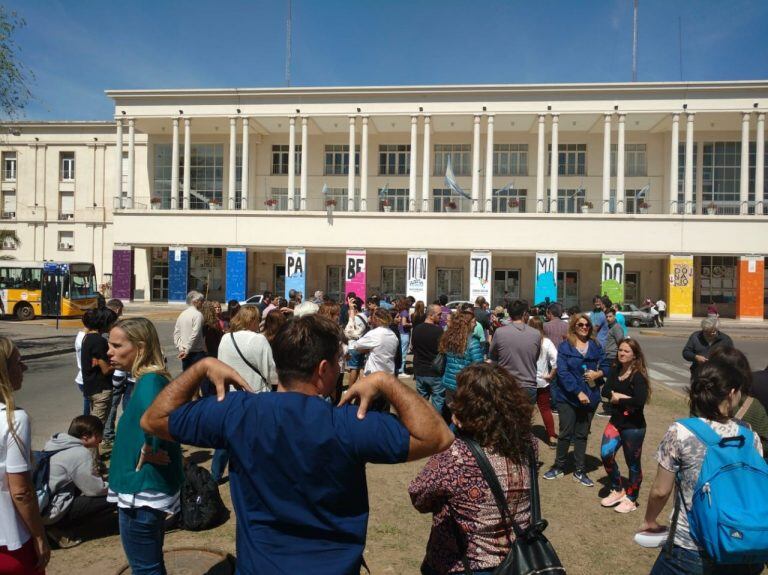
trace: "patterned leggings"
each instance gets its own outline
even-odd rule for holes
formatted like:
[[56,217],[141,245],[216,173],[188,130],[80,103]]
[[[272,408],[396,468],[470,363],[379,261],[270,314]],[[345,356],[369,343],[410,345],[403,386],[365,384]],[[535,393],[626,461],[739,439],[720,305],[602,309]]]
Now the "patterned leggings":
[[606,472],[610,480],[612,490],[618,491],[622,490],[622,477],[616,459],[616,454],[621,446],[629,469],[628,483],[625,487],[627,498],[633,501],[637,500],[642,479],[641,459],[643,442],[646,432],[646,428],[634,429],[626,429],[620,432],[613,424],[608,423],[603,434],[601,448],[601,457]]

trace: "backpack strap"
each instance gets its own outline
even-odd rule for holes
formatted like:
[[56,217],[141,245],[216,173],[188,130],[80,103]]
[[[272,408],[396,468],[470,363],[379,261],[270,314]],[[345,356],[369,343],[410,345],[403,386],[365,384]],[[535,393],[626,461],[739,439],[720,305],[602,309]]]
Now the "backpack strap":
[[699,418],[692,417],[684,419],[677,420],[677,422],[685,427],[690,431],[701,441],[708,446],[715,446],[719,444],[722,439],[713,429]]
[[754,398],[749,395],[733,418],[741,420],[751,406]]

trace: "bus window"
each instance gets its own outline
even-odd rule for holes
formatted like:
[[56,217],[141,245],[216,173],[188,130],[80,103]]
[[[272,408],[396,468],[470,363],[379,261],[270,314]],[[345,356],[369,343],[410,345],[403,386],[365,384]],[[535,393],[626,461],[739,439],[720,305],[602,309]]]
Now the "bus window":
[[25,270],[22,268],[2,268],[0,271],[0,289],[23,289],[23,280],[22,275]]
[[[74,265],[70,270],[70,281],[68,282],[71,287],[71,299],[75,299],[91,297],[96,297],[97,291],[95,273],[92,267],[82,269],[74,268]],[[64,297],[69,297],[66,293]]]
[[31,290],[37,290],[41,289],[41,285],[42,271],[40,268],[25,268],[24,270],[23,277],[24,289]]

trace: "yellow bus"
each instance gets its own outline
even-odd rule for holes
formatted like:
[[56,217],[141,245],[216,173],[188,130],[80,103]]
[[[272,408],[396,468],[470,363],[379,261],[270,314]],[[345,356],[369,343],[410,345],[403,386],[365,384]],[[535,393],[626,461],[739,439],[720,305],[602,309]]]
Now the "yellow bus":
[[88,263],[39,262],[26,262],[11,260],[0,260],[0,315],[13,315],[20,320],[28,320],[38,316],[80,317],[85,310],[96,306],[98,296],[94,264]]

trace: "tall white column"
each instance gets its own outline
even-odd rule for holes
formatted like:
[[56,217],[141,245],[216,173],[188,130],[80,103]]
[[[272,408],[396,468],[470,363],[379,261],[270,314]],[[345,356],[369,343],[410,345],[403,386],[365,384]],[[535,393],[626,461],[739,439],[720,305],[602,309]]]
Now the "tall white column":
[[675,113],[672,116],[672,123],[670,151],[670,180],[669,189],[669,213],[674,214],[679,213],[678,198],[678,178],[679,166],[678,162],[679,146],[679,114]]
[[242,120],[242,128],[243,132],[242,137],[242,151],[241,188],[241,204],[240,208],[244,210],[248,209],[249,201],[249,159],[250,155],[249,132],[249,119],[245,116]]
[[761,214],[765,213],[765,202],[766,200],[764,192],[764,174],[765,134],[765,113],[761,112],[757,116],[756,139],[756,164],[755,187],[755,199],[756,205],[755,214]]
[[121,198],[122,194],[122,170],[123,126],[122,119],[118,118],[116,121],[116,134],[115,157],[115,179],[114,183],[115,187],[114,195],[115,197],[116,207],[123,207]]
[[128,131],[129,141],[128,156],[127,193],[129,200],[128,207],[133,208],[135,207],[135,135],[135,121],[131,117],[128,121],[129,133]]
[[231,210],[235,208],[236,184],[236,151],[237,129],[237,117],[230,117],[229,159],[229,166],[228,170],[229,174],[228,183],[228,193],[227,204],[222,206],[225,209],[229,209]]
[[292,211],[296,209],[294,205],[295,181],[295,141],[296,137],[295,130],[295,117],[293,116],[289,118],[289,144],[288,169],[287,200],[288,210]]
[[348,204],[354,207],[355,185],[355,141],[356,117],[349,115],[349,140],[348,144],[349,148],[349,163],[347,187],[348,191]]
[[308,193],[308,116],[302,116],[301,121],[301,145],[302,149],[301,153],[300,174],[300,206],[302,210],[306,209]]
[[425,114],[424,119],[423,160],[422,169],[422,211],[427,212],[431,211],[430,204],[431,189],[430,184],[431,168],[430,164],[431,144],[431,117]]
[[[359,211],[367,211],[368,176],[368,132],[369,118],[367,115],[362,117],[361,140],[361,156],[360,160],[361,166],[361,193]],[[350,206],[348,211],[353,211],[355,206]]]
[[408,211],[415,211],[416,207],[416,202],[417,192],[416,188],[417,184],[417,168],[418,164],[417,145],[418,115],[411,115],[411,136],[410,149],[409,172],[409,204]]
[[472,181],[471,193],[472,197],[472,211],[475,212],[479,211],[479,192],[480,158],[480,125],[481,119],[480,115],[474,115],[473,142]]
[[558,151],[559,141],[559,114],[552,114],[551,156],[550,171],[551,169],[550,180],[550,190],[549,211],[552,213],[558,213],[558,187],[559,155]]
[[616,213],[626,213],[625,196],[625,114],[618,114],[617,158],[616,196]]
[[191,120],[188,118],[184,118],[184,156],[183,179],[183,209],[190,209],[191,169]]
[[612,119],[612,113],[604,113],[604,133],[603,156],[602,191],[602,213],[610,213],[610,193],[611,171],[610,158]]
[[545,203],[545,173],[546,143],[545,139],[546,123],[546,114],[538,114],[538,136],[536,186],[536,212],[546,212]]
[[693,213],[693,170],[694,158],[693,154],[694,150],[694,120],[695,114],[692,112],[688,112],[686,126],[685,168],[684,177],[684,191],[685,213],[689,214]]
[[172,118],[172,160],[171,187],[170,197],[171,207],[175,209],[181,209],[183,203],[179,193],[179,118]]
[[485,175],[485,202],[484,211],[488,212],[492,212],[493,186],[493,167],[494,145],[494,118],[493,114],[489,114],[487,118],[487,133],[486,152]]
[[748,204],[749,196],[749,142],[750,120],[750,112],[742,112],[741,146],[740,185],[740,205],[739,214],[744,215],[749,214],[749,208]]

